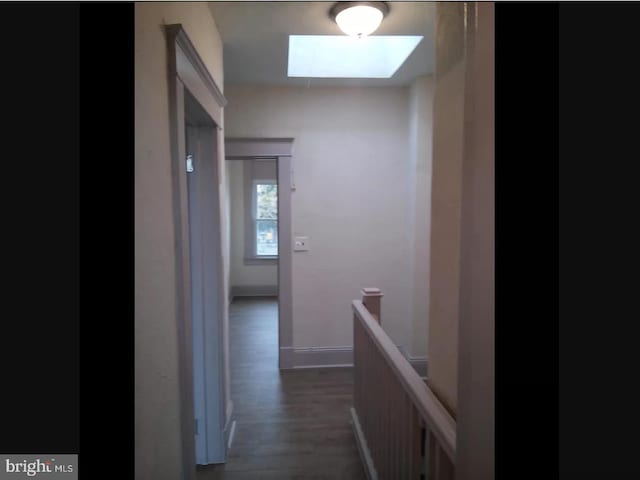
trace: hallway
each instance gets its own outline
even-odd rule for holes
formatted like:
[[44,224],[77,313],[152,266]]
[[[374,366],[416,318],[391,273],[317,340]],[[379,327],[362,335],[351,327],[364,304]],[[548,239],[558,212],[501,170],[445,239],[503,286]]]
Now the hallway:
[[198,467],[196,479],[201,480],[221,479],[344,480],[365,479],[350,423],[349,409],[352,405],[353,382],[351,368],[300,369],[280,372],[278,368],[278,307],[276,298],[236,298],[231,305],[229,313],[231,372],[231,388],[236,426],[233,442],[225,465]]

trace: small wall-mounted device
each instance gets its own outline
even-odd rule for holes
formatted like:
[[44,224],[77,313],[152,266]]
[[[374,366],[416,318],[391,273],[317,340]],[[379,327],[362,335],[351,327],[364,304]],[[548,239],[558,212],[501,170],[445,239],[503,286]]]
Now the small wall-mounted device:
[[308,251],[309,249],[309,237],[303,236],[296,236],[294,239],[294,251]]

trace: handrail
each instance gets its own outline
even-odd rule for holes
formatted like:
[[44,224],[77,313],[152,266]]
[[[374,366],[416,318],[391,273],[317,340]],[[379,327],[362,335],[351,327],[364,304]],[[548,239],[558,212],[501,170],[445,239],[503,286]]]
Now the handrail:
[[456,445],[456,425],[455,421],[432,391],[424,382],[371,314],[360,300],[353,300],[352,305],[353,311],[384,357],[387,363],[394,372],[408,394],[421,417],[440,444],[443,450],[451,461],[455,463]]

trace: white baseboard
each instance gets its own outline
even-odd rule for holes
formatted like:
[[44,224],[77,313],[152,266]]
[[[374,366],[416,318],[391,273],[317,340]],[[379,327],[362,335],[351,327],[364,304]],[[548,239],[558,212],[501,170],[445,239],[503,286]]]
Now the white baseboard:
[[407,360],[418,374],[419,374],[421,378],[425,378],[427,374],[427,367],[428,365],[426,356],[411,356],[408,351],[404,346],[398,345],[397,347],[402,354]]
[[[338,367],[353,367],[353,348],[350,346],[340,346],[336,347],[280,347],[281,369],[317,368]],[[410,356],[404,347],[398,346],[399,350],[421,377],[425,379],[427,372],[427,358],[423,356]]]
[[319,347],[293,348],[293,354],[293,368],[310,368],[333,367],[353,367],[353,349],[349,346],[341,346],[339,347]]
[[357,445],[364,470],[368,480],[378,480],[378,476],[368,447],[360,425],[358,416],[354,408],[350,407],[351,421]]
[[232,286],[230,290],[231,296],[233,298],[237,297],[270,296],[278,296],[278,285],[242,285],[240,286]]
[[418,373],[420,377],[424,379],[427,375],[427,371],[428,363],[426,357],[410,357],[409,362],[417,373]]

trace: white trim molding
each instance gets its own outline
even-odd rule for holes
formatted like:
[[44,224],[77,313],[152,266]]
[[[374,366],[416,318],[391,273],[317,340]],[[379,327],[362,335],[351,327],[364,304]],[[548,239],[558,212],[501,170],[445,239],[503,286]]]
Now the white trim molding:
[[262,158],[291,157],[294,138],[253,138],[227,137],[225,140],[225,151],[227,159],[244,159],[248,158],[257,159]]
[[[353,367],[353,346],[323,347],[283,347],[280,348],[280,357],[286,359],[286,363],[291,369],[306,368],[348,367]],[[406,358],[414,369],[423,379],[426,378],[428,361],[426,356],[410,356],[404,346],[396,346],[402,355]]]
[[421,378],[425,379],[427,376],[427,372],[428,364],[426,356],[422,356],[418,357],[409,357],[408,360],[411,365],[414,369],[420,376]]
[[428,364],[426,356],[411,356],[405,346],[400,345],[396,345],[398,349],[411,365],[421,378],[425,379],[427,376],[427,368]]
[[281,358],[286,358],[290,368],[296,369],[301,368],[353,367],[353,348],[350,346],[339,346],[337,347],[280,347],[280,354]]
[[[165,25],[167,35],[176,46],[180,48],[182,52],[176,51],[177,60],[176,65],[176,71],[170,73],[176,73],[182,80],[187,87],[190,83],[187,78],[191,70],[195,71],[202,82],[221,109],[226,106],[227,101],[220,89],[184,30],[182,24]],[[191,64],[188,68],[184,68],[180,63],[181,52]]]

